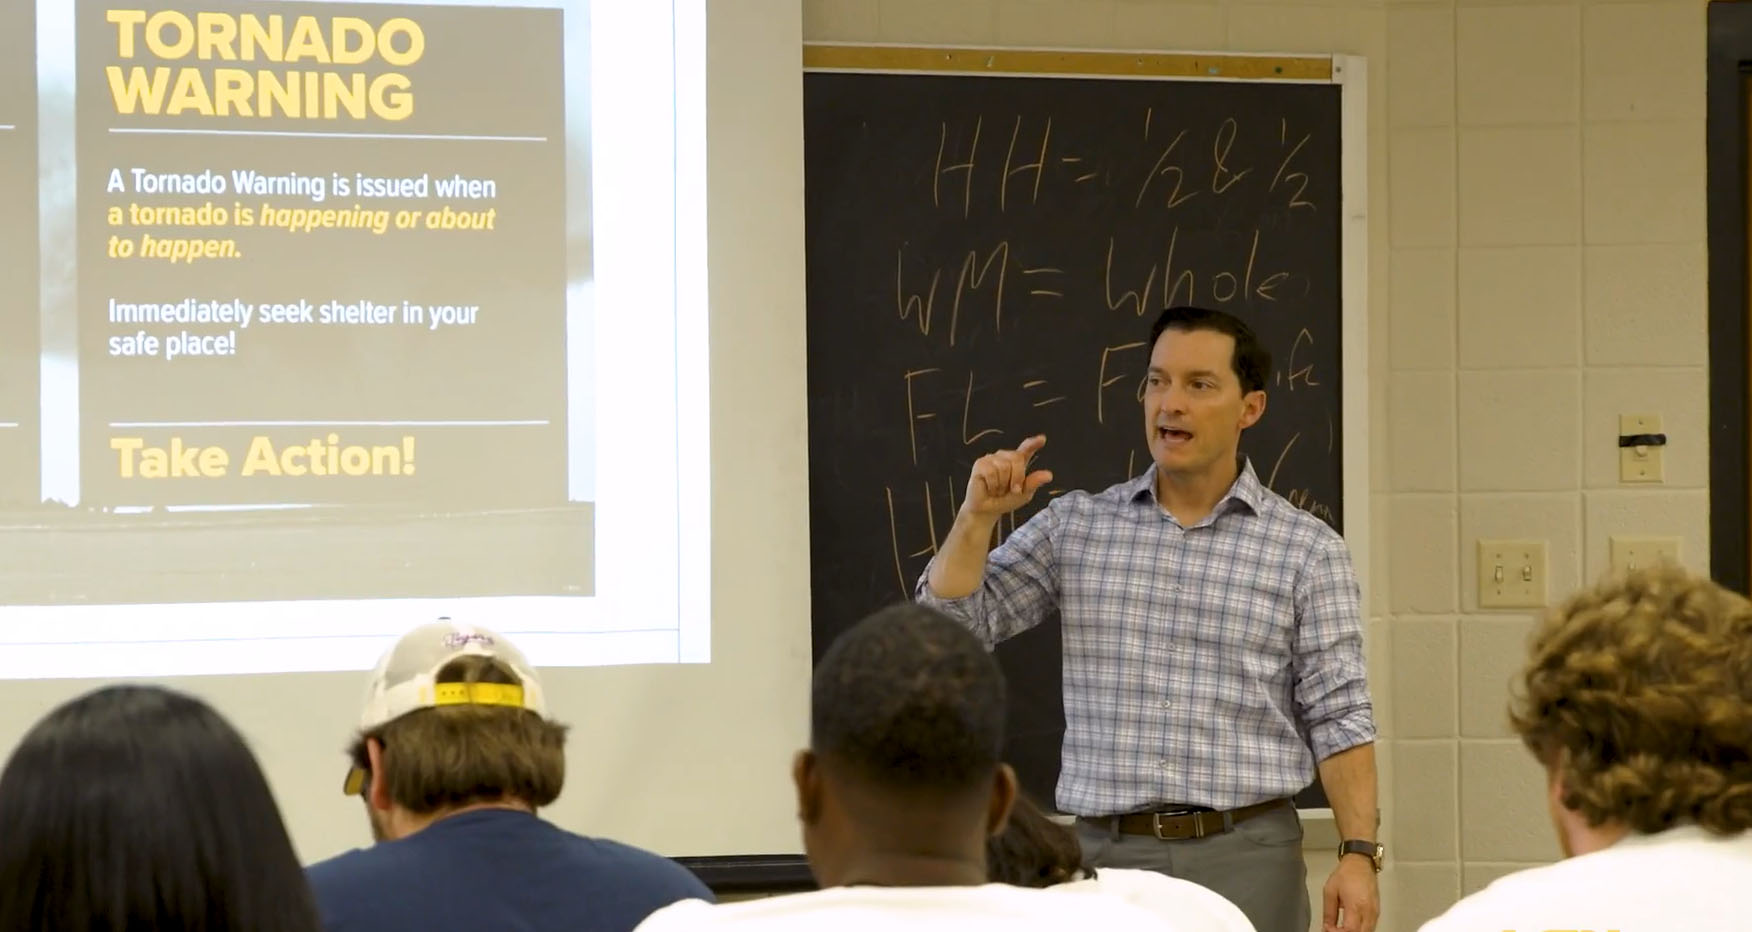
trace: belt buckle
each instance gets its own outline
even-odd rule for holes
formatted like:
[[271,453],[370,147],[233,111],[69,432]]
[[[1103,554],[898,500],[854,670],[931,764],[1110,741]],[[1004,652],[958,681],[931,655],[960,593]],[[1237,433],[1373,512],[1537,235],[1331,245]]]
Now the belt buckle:
[[[1193,838],[1197,839],[1205,837],[1205,832],[1202,820],[1197,817],[1201,814],[1197,811],[1188,813],[1166,814],[1173,818],[1182,815],[1191,815],[1193,819]],[[1157,812],[1152,814],[1152,826],[1153,834],[1160,840],[1172,840],[1163,834],[1162,824],[1165,813]]]

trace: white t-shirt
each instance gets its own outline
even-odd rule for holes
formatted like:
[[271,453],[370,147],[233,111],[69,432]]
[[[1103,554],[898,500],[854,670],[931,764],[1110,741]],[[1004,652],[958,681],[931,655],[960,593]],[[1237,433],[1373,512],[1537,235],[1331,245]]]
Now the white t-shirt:
[[682,901],[658,910],[637,927],[637,932],[683,932],[687,930],[798,930],[844,932],[871,930],[914,932],[990,932],[1072,932],[1079,929],[1120,930],[1143,932],[1177,932],[1194,927],[1172,923],[1119,897],[1088,893],[1064,893],[998,884],[955,887],[842,887],[715,906],[699,900]]
[[1199,884],[1147,870],[1110,868],[1099,868],[1094,878],[1065,883],[1048,889],[1053,891],[1092,892],[1117,897],[1155,913],[1183,932],[1257,932],[1241,909],[1221,895]]
[[1502,877],[1422,926],[1422,932],[1541,932],[1552,929],[1647,932],[1743,932],[1752,927],[1752,831],[1723,839],[1694,826],[1684,826],[1651,835],[1631,835],[1606,849]]

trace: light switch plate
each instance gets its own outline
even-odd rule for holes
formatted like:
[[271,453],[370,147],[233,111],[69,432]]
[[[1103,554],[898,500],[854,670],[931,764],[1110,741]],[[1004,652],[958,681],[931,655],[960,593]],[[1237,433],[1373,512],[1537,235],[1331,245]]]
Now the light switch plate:
[[1663,562],[1679,564],[1680,538],[1667,536],[1635,537],[1629,536],[1612,536],[1609,541],[1611,569],[1615,574],[1657,565]]
[[[1626,483],[1664,483],[1664,446],[1646,445],[1619,448],[1620,464],[1620,481]],[[1619,436],[1662,433],[1661,418],[1658,414],[1630,414],[1619,416]]]
[[1478,577],[1478,601],[1480,609],[1533,608],[1547,605],[1547,543],[1542,540],[1500,540],[1480,539],[1478,543],[1477,573]]

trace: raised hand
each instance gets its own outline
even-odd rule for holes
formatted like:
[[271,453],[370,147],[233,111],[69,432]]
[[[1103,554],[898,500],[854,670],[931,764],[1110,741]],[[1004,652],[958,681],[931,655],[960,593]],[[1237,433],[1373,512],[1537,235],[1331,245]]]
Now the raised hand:
[[1045,435],[1034,435],[1012,450],[1001,450],[981,457],[973,465],[962,508],[964,514],[991,519],[1013,511],[1032,500],[1038,489],[1052,480],[1052,472],[1045,470],[1029,471],[1030,461],[1046,442]]

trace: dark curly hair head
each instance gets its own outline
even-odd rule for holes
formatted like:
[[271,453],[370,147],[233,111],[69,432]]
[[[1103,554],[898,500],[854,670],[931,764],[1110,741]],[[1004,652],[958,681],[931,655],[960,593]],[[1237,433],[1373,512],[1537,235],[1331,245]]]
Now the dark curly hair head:
[[1548,767],[1558,767],[1564,805],[1596,827],[1611,822],[1645,834],[1690,822],[1717,834],[1730,834],[1752,827],[1752,602],[1707,580],[1668,565],[1609,579],[1576,595],[1548,616],[1531,641],[1531,655],[1517,682],[1509,719],[1526,744]]
[[811,748],[871,784],[892,790],[954,793],[987,785],[997,767],[1004,735],[1005,685],[1001,670],[976,637],[940,612],[922,605],[903,603],[881,610],[841,634],[817,664],[813,678]]

